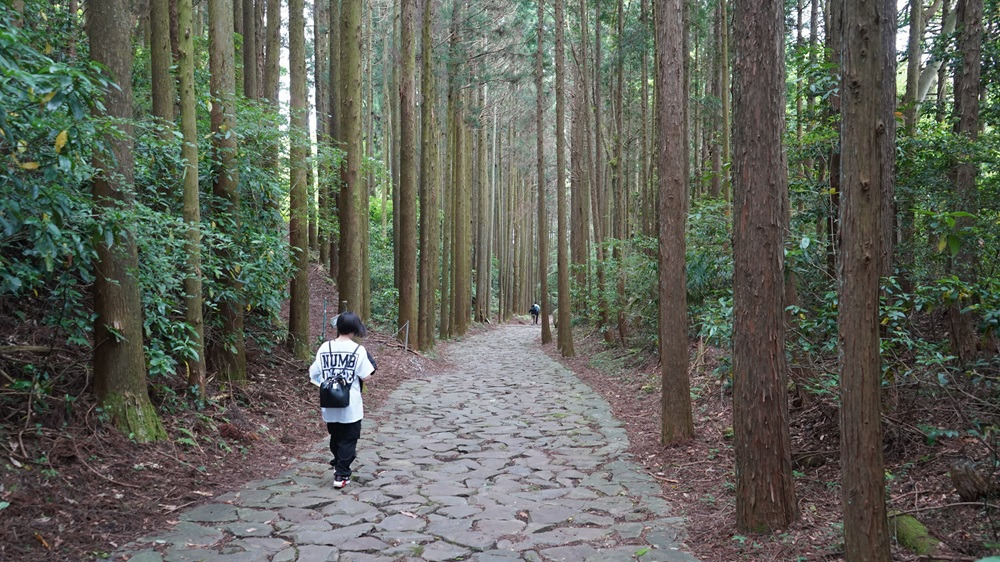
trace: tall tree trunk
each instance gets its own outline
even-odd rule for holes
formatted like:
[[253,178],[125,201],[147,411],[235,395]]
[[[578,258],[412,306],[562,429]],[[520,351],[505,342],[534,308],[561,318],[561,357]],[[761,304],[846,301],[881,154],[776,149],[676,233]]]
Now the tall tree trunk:
[[624,76],[624,0],[618,0],[616,40],[618,44],[616,50],[616,80],[614,98],[615,137],[613,174],[614,206],[613,235],[616,240],[614,246],[613,257],[618,266],[617,293],[617,324],[619,340],[622,346],[626,345],[625,291],[626,271],[623,258],[623,245],[626,238],[627,220],[627,192],[624,161]]
[[[267,0],[267,6],[266,15],[267,19],[266,32],[266,55],[262,89],[264,96],[271,106],[271,110],[274,114],[278,114],[280,110],[279,96],[280,80],[280,61],[281,57],[280,48],[281,21],[280,14],[281,0]],[[267,166],[274,176],[278,176],[280,164],[280,146],[276,142],[269,145],[266,152],[268,160]],[[280,202],[271,196],[267,202],[268,209],[273,213],[278,213]]]
[[341,302],[346,301],[348,309],[362,313],[364,305],[362,273],[362,231],[368,224],[364,186],[360,176],[362,151],[360,104],[361,92],[361,40],[360,33],[362,0],[343,0],[341,18],[340,68],[341,72],[341,108],[340,133],[346,147],[346,162],[342,169],[340,205],[340,230],[339,253],[341,266],[338,273],[338,286]]
[[[471,132],[465,122],[465,108],[472,105],[471,91],[467,91],[465,101],[458,110],[458,136],[456,140],[457,159],[455,163],[459,174],[455,181],[455,200],[454,205],[455,231],[453,245],[453,300],[452,309],[454,321],[453,334],[459,337],[464,336],[468,329],[471,310],[471,259],[472,255],[471,238],[471,155],[470,144]],[[467,14],[468,3],[463,7]]]
[[[960,61],[955,73],[955,115],[957,119],[953,130],[961,142],[976,143],[979,132],[979,108],[981,88],[981,71],[983,28],[983,0],[958,0],[956,7],[956,18],[959,26],[958,47]],[[980,212],[978,192],[976,183],[978,171],[976,160],[967,156],[959,156],[954,159],[953,172],[958,209],[968,214],[956,219],[956,231],[965,234],[974,224],[972,216]],[[950,305],[949,316],[951,330],[952,350],[963,364],[971,361],[976,357],[978,337],[974,313],[962,310],[971,303],[966,299],[960,299]],[[969,237],[959,246],[959,251],[952,261],[952,268],[962,282],[973,286],[977,281],[978,255],[975,240]]]
[[415,90],[416,59],[414,29],[417,10],[417,0],[402,0],[400,52],[401,60],[399,90],[400,132],[400,162],[399,206],[392,211],[399,216],[399,291],[397,328],[401,329],[408,324],[412,339],[418,338],[417,262],[417,185],[416,146],[417,128]]
[[254,0],[254,26],[255,62],[255,67],[257,90],[254,98],[258,100],[266,97],[264,85],[264,75],[266,63],[265,51],[266,44],[265,8],[267,0]]
[[331,172],[325,156],[330,143],[329,130],[329,90],[331,86],[329,71],[329,42],[330,38],[329,21],[330,12],[328,0],[316,0],[314,7],[314,69],[317,153],[317,158],[318,222],[317,242],[320,266],[328,270],[330,253],[329,235],[330,219],[329,208]]
[[168,142],[173,138],[174,104],[175,83],[169,69],[173,63],[170,45],[169,29],[170,25],[168,0],[150,0],[150,36],[151,90],[153,115],[161,121],[161,138]]
[[447,122],[445,167],[447,175],[442,203],[443,211],[443,231],[441,281],[441,304],[439,328],[440,339],[450,338],[452,333],[452,321],[453,259],[454,210],[456,186],[456,174],[455,161],[460,157],[456,147],[457,130],[459,126],[458,115],[459,76],[458,57],[459,42],[460,0],[452,0],[452,18],[450,23],[449,54],[447,65],[448,86],[447,97]]
[[[642,210],[641,215],[642,235],[647,236],[652,236],[652,219],[654,213],[651,207],[649,163],[649,145],[648,122],[649,101],[648,50],[644,40],[640,62],[641,68],[641,114],[640,137],[640,159],[641,163],[639,168],[641,203]],[[640,24],[644,33],[650,29],[647,0],[640,0]]]
[[658,178],[660,195],[659,210],[659,302],[658,309],[662,390],[661,401],[661,442],[666,445],[692,437],[694,432],[688,371],[688,353],[685,264],[685,224],[688,205],[688,184],[685,169],[684,100],[686,95],[683,77],[683,39],[682,0],[662,0],[655,11],[655,30],[658,45],[657,60],[657,99],[656,114],[658,133]]
[[[732,162],[731,148],[730,97],[730,65],[729,46],[730,28],[728,18],[727,0],[719,0],[719,33],[721,40],[720,73],[722,83],[721,88],[722,141],[722,163],[723,167]],[[724,172],[722,189],[725,200],[730,202],[731,196],[731,174]]]
[[200,198],[198,164],[198,138],[196,116],[196,100],[194,88],[194,55],[192,17],[192,0],[178,0],[178,76],[180,92],[180,108],[182,141],[181,154],[184,164],[183,189],[183,219],[186,224],[185,237],[186,269],[184,282],[185,302],[185,321],[192,328],[194,349],[197,357],[187,361],[188,387],[197,387],[199,395],[204,396],[206,370],[204,336],[201,257]]
[[258,90],[257,59],[257,48],[256,13],[254,7],[254,0],[235,0],[242,3],[242,31],[243,41],[242,50],[243,72],[243,88],[244,96],[249,99],[256,99]]
[[157,413],[148,396],[146,367],[143,352],[143,325],[139,286],[133,273],[138,267],[138,258],[133,233],[126,227],[116,228],[105,214],[132,207],[134,203],[129,185],[133,180],[132,126],[127,122],[132,118],[132,49],[121,46],[130,44],[131,9],[128,0],[93,0],[88,4],[87,27],[91,59],[105,66],[119,87],[109,88],[103,108],[94,110],[96,118],[111,117],[126,120],[120,125],[123,135],[117,137],[109,135],[105,140],[110,153],[96,153],[93,163],[98,173],[92,181],[92,194],[99,220],[106,229],[114,229],[114,244],[110,247],[102,241],[108,237],[103,235],[97,245],[93,288],[94,304],[94,353],[93,357],[94,389],[100,403],[117,428],[141,442],[156,441],[167,437]]
[[923,0],[910,0],[910,20],[907,59],[906,87],[903,99],[903,106],[904,128],[907,135],[911,136],[915,135],[919,109],[916,99],[920,76],[921,42],[923,33],[922,8]]
[[536,92],[536,153],[538,201],[538,252],[541,312],[541,341],[543,345],[551,342],[552,336],[549,321],[550,314],[548,288],[548,220],[545,201],[544,138],[543,116],[544,110],[543,75],[544,17],[543,0],[537,0],[537,42],[535,76]]
[[[589,209],[585,202],[584,195],[589,189],[588,181],[589,176],[585,153],[587,146],[584,123],[587,110],[586,98],[587,94],[582,78],[581,65],[573,65],[574,71],[571,126],[571,159],[571,203],[570,238],[572,277],[578,295],[585,290],[587,281],[586,266],[588,259],[586,243],[589,235]],[[575,299],[573,304],[577,314],[585,314],[585,299]]]
[[581,96],[584,141],[583,145],[586,182],[583,186],[582,201],[584,249],[585,270],[583,274],[584,280],[585,310],[590,309],[592,283],[590,265],[590,244],[591,220],[594,226],[594,238],[596,242],[598,223],[594,195],[596,178],[593,154],[593,140],[590,117],[590,110],[592,103],[590,77],[591,62],[589,56],[589,45],[590,37],[588,21],[589,17],[589,11],[586,0],[580,0],[579,5],[581,55],[579,63],[582,80],[582,87]]
[[476,226],[476,274],[475,317],[476,321],[482,323],[488,320],[490,306],[487,289],[490,279],[490,261],[488,239],[490,225],[488,185],[486,173],[487,169],[486,155],[487,129],[485,109],[486,99],[486,85],[484,81],[477,89],[479,99],[478,103],[480,114],[477,147],[477,218],[473,221]]
[[887,130],[881,112],[882,90],[893,77],[884,75],[881,17],[885,19],[884,3],[847,0],[843,7],[841,88],[841,187],[843,194],[840,207],[839,306],[838,316],[841,407],[840,411],[842,490],[844,513],[845,556],[847,560],[890,561],[889,540],[886,518],[880,399],[881,376],[879,342],[880,204],[881,186],[879,142]]
[[[149,0],[150,51],[151,91],[153,116],[158,120],[160,141],[168,145],[174,141],[174,107],[175,83],[170,71],[173,62],[170,48],[169,27],[169,0]],[[176,200],[176,195],[173,191],[174,179],[168,176],[169,172],[162,166],[158,166],[159,184],[157,190],[160,197],[157,207],[165,211],[169,208],[169,203]]]
[[[232,4],[233,20],[234,33],[243,37],[243,0],[226,0]],[[234,59],[235,84],[242,84],[243,78],[242,65],[237,65]],[[242,56],[243,50],[242,45],[236,45],[236,40],[234,35],[233,39],[234,43],[234,56],[242,62]]]
[[309,333],[309,284],[308,280],[309,248],[309,221],[310,207],[308,199],[307,173],[306,166],[311,162],[307,124],[308,115],[307,84],[305,59],[304,10],[303,0],[289,0],[289,72],[290,94],[289,162],[290,170],[289,239],[293,273],[290,284],[289,323],[289,343],[292,354],[301,359],[309,359],[311,355]]
[[603,331],[605,339],[609,343],[614,340],[609,324],[609,306],[605,293],[606,278],[605,247],[605,237],[609,234],[606,227],[608,214],[605,182],[604,147],[602,117],[601,78],[602,54],[602,13],[601,0],[597,0],[595,8],[595,47],[593,83],[594,91],[595,139],[594,154],[595,158],[592,195],[594,238],[596,248],[597,268],[598,317],[599,329]]
[[557,178],[556,184],[557,194],[557,248],[558,340],[557,345],[564,357],[574,357],[575,353],[572,335],[571,308],[571,295],[569,277],[569,250],[567,236],[568,223],[566,195],[565,147],[565,107],[564,0],[555,0],[555,62],[556,84],[556,156]]
[[[400,114],[399,99],[397,95],[389,94],[389,99],[391,126],[391,132],[389,144],[391,148],[390,167],[391,188],[390,193],[393,206],[392,219],[393,228],[392,235],[393,261],[393,285],[398,291],[400,286],[399,278],[400,268],[400,242],[399,237],[400,231],[398,207],[400,203],[399,196],[400,174]],[[393,63],[391,67],[391,92],[399,92],[399,38],[400,0],[393,0],[393,7],[392,46],[391,50]]]
[[[242,238],[241,209],[238,181],[237,148],[236,136],[230,133],[236,128],[235,101],[235,58],[233,40],[233,11],[228,0],[209,0],[210,88],[212,97],[211,124],[213,139],[214,159],[218,164],[213,185],[213,193],[217,205],[213,212],[217,217],[226,219],[224,224],[229,224],[231,240],[238,241]],[[229,247],[223,247],[218,250],[221,263],[227,264],[221,276],[227,289],[217,306],[221,320],[221,333],[213,341],[212,363],[222,379],[239,385],[247,380],[244,332],[243,286],[236,268],[235,252]]]
[[797,515],[791,467],[786,378],[784,311],[784,238],[787,227],[787,170],[782,148],[782,136],[785,130],[785,96],[783,3],[779,0],[757,0],[734,5],[734,142],[741,147],[733,160],[734,274],[733,316],[734,444],[737,465],[736,500],[737,528],[742,532],[763,532],[787,526]]
[[[329,55],[329,71],[331,86],[329,90],[329,121],[328,128],[331,144],[341,148],[344,139],[341,128],[343,107],[341,101],[341,92],[342,88],[340,67],[341,55],[341,40],[342,20],[341,15],[340,0],[330,0],[330,27],[331,33]],[[340,168],[333,170],[330,182],[330,188],[328,204],[332,223],[335,219],[339,223],[339,211],[341,204],[341,188],[342,170],[346,162],[342,162]],[[329,276],[334,279],[339,279],[340,247],[339,243],[341,228],[332,226],[329,236],[330,253]]]
[[[895,250],[896,218],[895,191],[896,161],[896,120],[897,92],[895,76],[896,72],[896,32],[897,10],[895,0],[880,0],[881,6],[879,21],[881,28],[881,51],[884,79],[880,94],[879,118],[885,127],[885,131],[878,136],[878,147],[880,154],[881,195],[880,200],[880,242],[881,256],[879,273],[881,277],[890,277],[893,273],[893,258]],[[918,6],[917,12],[921,12]]]
[[429,1],[423,2],[421,34],[421,143],[420,194],[420,278],[418,336],[418,345],[421,350],[434,348],[436,286],[437,282],[439,226],[437,162],[438,154],[435,107],[437,100],[437,93],[433,62],[433,25],[434,21],[433,2]]

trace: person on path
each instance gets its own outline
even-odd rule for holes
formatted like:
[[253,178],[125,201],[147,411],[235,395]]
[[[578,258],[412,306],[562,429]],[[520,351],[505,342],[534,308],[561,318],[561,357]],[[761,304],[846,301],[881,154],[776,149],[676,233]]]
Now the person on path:
[[334,457],[330,463],[334,470],[334,488],[343,488],[349,483],[352,472],[351,465],[355,459],[357,442],[360,436],[361,422],[364,416],[361,388],[361,381],[371,376],[375,368],[366,349],[353,338],[363,338],[366,334],[366,327],[354,312],[344,312],[336,318],[337,337],[322,344],[317,351],[316,358],[309,370],[310,381],[319,387],[323,381],[332,377],[343,377],[350,385],[350,400],[348,406],[341,408],[320,408],[330,436],[330,449]]
[[537,324],[539,319],[540,311],[540,306],[536,303],[534,303],[529,311],[532,317],[532,323]]

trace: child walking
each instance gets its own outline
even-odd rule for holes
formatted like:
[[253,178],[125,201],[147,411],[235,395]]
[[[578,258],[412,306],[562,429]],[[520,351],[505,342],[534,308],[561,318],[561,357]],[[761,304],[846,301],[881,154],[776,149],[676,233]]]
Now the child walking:
[[330,463],[334,470],[334,488],[343,488],[350,482],[351,466],[356,456],[356,445],[360,436],[361,422],[364,416],[361,381],[368,378],[375,370],[366,349],[354,341],[354,337],[361,338],[366,335],[366,329],[357,314],[345,311],[336,318],[337,337],[322,344],[317,352],[316,358],[309,371],[311,382],[318,386],[325,380],[332,377],[341,377],[350,384],[350,400],[348,406],[341,408],[320,408],[330,436],[330,449],[334,457]]

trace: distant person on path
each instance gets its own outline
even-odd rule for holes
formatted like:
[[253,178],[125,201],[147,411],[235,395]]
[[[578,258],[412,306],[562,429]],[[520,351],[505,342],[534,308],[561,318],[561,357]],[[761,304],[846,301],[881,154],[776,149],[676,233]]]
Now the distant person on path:
[[350,401],[348,406],[343,408],[320,408],[330,436],[330,449],[334,458],[330,463],[334,470],[334,488],[343,488],[350,482],[351,465],[355,459],[357,442],[360,436],[361,422],[364,416],[361,390],[362,380],[367,379],[376,369],[366,349],[361,345],[354,342],[353,337],[363,338],[367,330],[356,313],[346,312],[334,318],[338,334],[336,338],[322,344],[317,352],[316,359],[309,369],[310,381],[318,386],[328,378],[340,376],[350,382]]
[[537,325],[539,318],[540,312],[541,312],[539,304],[534,303],[529,311],[532,317],[532,323]]

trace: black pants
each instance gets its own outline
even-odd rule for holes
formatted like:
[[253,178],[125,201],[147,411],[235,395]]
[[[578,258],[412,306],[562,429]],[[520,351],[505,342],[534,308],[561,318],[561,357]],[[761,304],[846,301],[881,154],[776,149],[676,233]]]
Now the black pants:
[[351,423],[327,423],[327,428],[330,435],[330,449],[334,457],[331,463],[335,470],[335,479],[346,479],[352,474],[351,465],[356,457],[356,445],[360,436],[361,420]]

